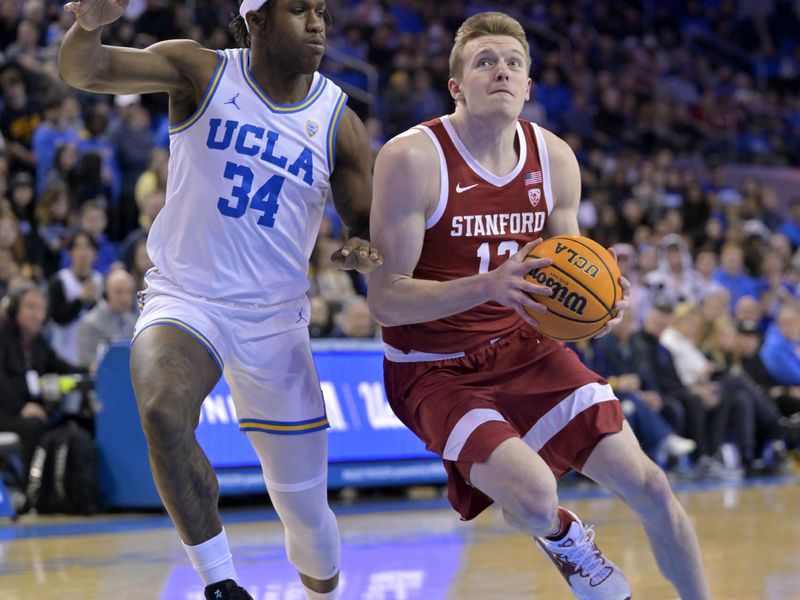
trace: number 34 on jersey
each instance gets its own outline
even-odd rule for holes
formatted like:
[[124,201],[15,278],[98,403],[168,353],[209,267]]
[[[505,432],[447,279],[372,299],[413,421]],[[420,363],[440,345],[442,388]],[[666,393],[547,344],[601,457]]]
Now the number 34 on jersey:
[[[210,119],[207,146],[210,150],[231,151],[246,157],[253,157],[259,155],[259,159],[270,165],[273,172],[276,167],[285,170],[287,174],[296,177],[309,186],[313,185],[313,154],[309,148],[304,148],[296,159],[289,165],[289,158],[276,151],[276,145],[279,140],[279,133],[251,124],[240,125],[239,121],[229,120]],[[274,174],[256,189],[255,176],[251,167],[229,160],[224,167],[223,178],[232,182],[231,198],[219,197],[217,203],[218,211],[226,217],[241,218],[249,209],[262,213],[257,222],[261,226],[271,228],[275,223],[275,218],[279,208],[279,196],[287,175]]]

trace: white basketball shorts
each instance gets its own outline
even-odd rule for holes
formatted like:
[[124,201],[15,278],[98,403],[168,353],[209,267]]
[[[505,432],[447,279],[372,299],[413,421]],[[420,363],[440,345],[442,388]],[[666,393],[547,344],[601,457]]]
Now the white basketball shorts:
[[246,305],[190,295],[153,268],[145,277],[147,288],[138,295],[142,311],[136,325],[133,341],[143,330],[155,325],[170,325],[187,332],[205,347],[222,372],[230,388],[241,430],[289,435],[321,430],[329,427],[318,376],[312,357],[307,326],[310,309],[307,296],[279,305]]

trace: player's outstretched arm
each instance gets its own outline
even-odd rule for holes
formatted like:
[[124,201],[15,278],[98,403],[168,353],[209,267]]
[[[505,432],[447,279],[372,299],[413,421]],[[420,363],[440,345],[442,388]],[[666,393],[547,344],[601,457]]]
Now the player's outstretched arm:
[[551,263],[550,258],[524,262],[524,257],[539,241],[532,242],[498,268],[487,273],[445,282],[414,279],[413,274],[422,251],[427,219],[438,200],[440,180],[438,155],[428,137],[423,132],[411,130],[393,139],[379,153],[376,163],[370,231],[374,239],[380,241],[384,256],[384,265],[370,275],[368,300],[373,317],[384,326],[418,323],[434,320],[462,312],[487,301],[494,300],[513,308],[528,322],[533,322],[522,307],[544,308],[524,292],[549,296],[550,288],[532,284],[524,279],[524,275],[534,269]]
[[102,27],[121,18],[127,5],[127,0],[83,0],[67,3],[64,8],[76,15],[76,22],[66,34],[59,52],[59,75],[68,85],[89,91],[117,94],[190,91],[196,86],[193,82],[203,79],[201,73],[209,68],[203,63],[212,64],[211,70],[218,59],[215,53],[190,40],[176,40],[161,42],[143,50],[106,46],[101,44]]
[[355,269],[363,273],[369,273],[382,264],[383,260],[378,245],[371,244],[369,230],[370,209],[372,196],[372,154],[367,131],[360,119],[348,106],[344,108],[336,139],[336,161],[331,180],[334,204],[347,229],[348,241],[331,256],[331,260],[341,268],[348,269]]

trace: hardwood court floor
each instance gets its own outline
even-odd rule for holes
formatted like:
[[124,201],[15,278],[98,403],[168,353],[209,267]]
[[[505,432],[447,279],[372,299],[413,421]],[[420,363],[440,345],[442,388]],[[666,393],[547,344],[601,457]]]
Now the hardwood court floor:
[[[343,539],[343,599],[348,600],[466,600],[571,599],[555,569],[538,552],[529,539],[510,530],[496,510],[489,510],[473,523],[461,523],[441,500],[338,508]],[[141,600],[202,600],[202,588],[165,517],[161,515],[120,515],[80,519],[23,518],[18,524],[0,524],[0,600],[136,599]],[[800,600],[800,479],[794,478],[757,486],[729,487],[678,493],[697,526],[714,598],[722,600]],[[293,571],[283,556],[281,528],[269,509],[225,510],[224,517],[241,578],[256,600],[304,600]],[[677,597],[658,572],[637,519],[620,501],[591,491],[588,498],[561,501],[596,526],[599,545],[620,565],[632,582],[635,600],[671,600]]]

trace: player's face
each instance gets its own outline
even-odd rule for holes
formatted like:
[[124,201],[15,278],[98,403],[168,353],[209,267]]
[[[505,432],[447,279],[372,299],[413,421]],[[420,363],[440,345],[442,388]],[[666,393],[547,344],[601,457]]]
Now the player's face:
[[476,116],[486,116],[495,114],[515,119],[521,114],[524,103],[530,98],[531,80],[528,76],[529,65],[522,46],[517,40],[510,36],[494,35],[476,38],[467,43],[462,50],[463,66],[460,81],[451,78],[450,88],[456,100],[462,100],[470,113]]
[[279,53],[296,70],[302,73],[312,73],[318,69],[325,49],[327,9],[323,0],[269,0],[276,3],[269,9],[268,20],[267,43]]

